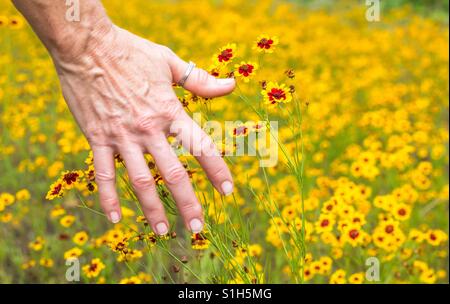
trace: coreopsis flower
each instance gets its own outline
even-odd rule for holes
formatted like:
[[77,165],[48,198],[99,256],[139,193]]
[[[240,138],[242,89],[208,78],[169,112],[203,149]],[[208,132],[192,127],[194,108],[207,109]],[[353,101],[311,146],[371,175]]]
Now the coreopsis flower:
[[54,261],[50,258],[41,258],[39,262],[41,266],[46,267],[44,268],[49,268],[53,267],[54,263]]
[[61,180],[65,189],[71,189],[80,182],[81,177],[85,176],[84,175],[83,171],[79,170],[76,170],[72,171],[66,171],[62,173]]
[[[0,216],[0,220],[1,222],[6,223],[10,222],[13,218],[13,214],[10,212],[6,212],[8,213],[5,213]],[[0,212],[1,210],[1,205],[0,207]]]
[[71,226],[74,222],[75,220],[75,216],[71,215],[66,215],[60,219],[60,223],[63,227],[67,228]]
[[250,131],[255,132],[259,132],[264,130],[268,128],[268,126],[266,122],[262,121],[257,121],[259,122],[252,122],[248,124],[250,128]]
[[271,105],[276,105],[280,103],[287,103],[291,101],[292,100],[292,96],[289,92],[289,88],[284,84],[280,84],[272,82],[268,82],[265,86],[265,90],[264,88],[261,93],[262,93],[265,103]]
[[422,283],[431,284],[435,283],[437,278],[436,275],[435,271],[432,269],[427,269],[421,273],[419,278]]
[[237,48],[236,44],[232,43],[231,43],[219,49],[219,52],[215,55],[214,56],[213,60],[216,65],[225,65],[231,62],[236,56],[236,48]]
[[362,284],[364,280],[364,273],[360,272],[361,273],[356,273],[351,275],[348,280],[349,283],[352,284]]
[[52,178],[56,177],[61,171],[64,167],[64,163],[60,161],[56,161],[50,165],[47,169],[47,175]]
[[97,184],[93,182],[88,182],[90,183],[85,184],[85,188],[90,194],[95,193],[98,189],[98,188]]
[[34,267],[36,265],[36,261],[34,260],[30,260],[21,264],[21,268],[24,270],[27,270]]
[[0,15],[0,28],[7,25],[9,23],[9,19],[6,16]]
[[330,277],[330,279],[329,283],[332,284],[346,284],[347,280],[346,279],[346,274],[345,270],[341,269],[337,269]]
[[83,251],[83,250],[77,247],[74,247],[74,248],[67,250],[64,254],[64,259],[67,260],[77,258],[82,255]]
[[318,220],[315,224],[315,229],[317,233],[329,232],[332,231],[335,223],[335,218],[333,214],[321,214]]
[[15,200],[15,199],[14,195],[5,192],[5,193],[0,194],[0,204],[3,204],[5,206],[9,206],[13,204]]
[[88,234],[84,231],[79,231],[81,232],[77,232],[74,236],[73,239],[72,239],[74,243],[80,246],[82,246],[87,242],[89,238]]
[[258,36],[258,37],[253,47],[253,49],[257,50],[258,52],[269,53],[273,53],[273,52],[275,48],[279,43],[278,37],[274,36],[270,36],[265,34]]
[[242,61],[240,64],[236,64],[235,67],[235,71],[234,75],[239,78],[240,78],[245,82],[249,82],[251,78],[255,76],[255,74],[259,67],[257,63],[253,62],[246,62]]
[[47,200],[52,200],[56,198],[59,198],[64,196],[64,187],[63,183],[61,179],[58,179],[57,181],[52,184],[51,183],[50,189],[47,194],[46,197]]
[[262,252],[262,248],[261,245],[257,244],[253,244],[248,247],[248,252],[251,257],[258,257],[260,256]]
[[393,209],[393,214],[396,219],[400,221],[403,221],[408,220],[411,214],[411,208],[409,205],[405,204],[397,204]]
[[425,234],[426,240],[430,245],[434,246],[438,246],[443,242],[447,241],[448,240],[448,236],[447,235],[444,231],[440,230],[430,230]]
[[242,123],[238,123],[231,131],[231,135],[234,137],[244,137],[248,135],[250,131],[248,124]]
[[85,164],[89,166],[89,168],[92,164],[93,166],[93,154],[92,150],[90,151],[89,152],[89,153],[86,159],[85,160]]
[[148,283],[152,281],[152,277],[148,274],[143,272],[139,272],[138,274],[138,278],[143,282],[147,282]]
[[83,266],[82,269],[87,278],[93,278],[98,277],[98,276],[103,269],[105,269],[105,265],[99,258],[95,258],[88,264]]
[[141,284],[142,282],[142,280],[137,276],[133,276],[128,278],[124,278],[118,283],[121,284]]
[[35,240],[29,243],[28,246],[29,248],[35,251],[39,251],[42,250],[45,244],[45,241],[43,237],[39,236],[35,238]]
[[408,238],[409,239],[413,241],[418,243],[422,243],[425,239],[425,234],[421,231],[418,229],[417,229],[414,228],[409,231]]
[[306,282],[310,280],[314,277],[314,275],[313,271],[312,271],[310,266],[305,266],[303,269],[303,278],[305,282]]
[[143,255],[142,251],[135,249],[127,249],[122,251],[121,251],[117,259],[118,262],[129,261],[133,261],[138,259],[142,257]]
[[293,79],[295,78],[295,72],[291,69],[289,69],[285,71],[285,74],[288,78]]
[[21,29],[24,25],[24,21],[22,17],[18,16],[11,16],[9,19],[9,25],[11,29]]
[[24,201],[29,200],[31,196],[29,191],[26,189],[22,189],[17,192],[15,196],[16,196],[17,201]]
[[196,233],[192,234],[191,239],[191,247],[196,250],[204,250],[208,248],[210,244],[210,241],[207,239],[206,232],[202,232],[200,233]]
[[65,209],[61,206],[59,205],[55,205],[50,212],[50,216],[53,218],[55,218],[65,214],[66,213]]
[[342,240],[347,242],[348,243],[353,247],[355,247],[364,243],[364,239],[365,233],[361,230],[361,226],[358,224],[353,223],[349,224],[343,228]]

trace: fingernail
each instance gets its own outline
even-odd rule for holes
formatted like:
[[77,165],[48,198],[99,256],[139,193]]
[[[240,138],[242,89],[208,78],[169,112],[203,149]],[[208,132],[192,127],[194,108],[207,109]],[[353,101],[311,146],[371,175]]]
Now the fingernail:
[[233,191],[233,186],[231,182],[230,181],[226,181],[222,183],[221,188],[224,195],[226,196],[230,195]]
[[120,217],[118,213],[115,211],[114,211],[110,213],[110,219],[113,224],[114,222],[114,224],[119,222],[120,221]]
[[195,233],[200,233],[202,231],[203,227],[203,226],[202,222],[198,219],[192,219],[190,222],[190,227],[192,232]]
[[221,85],[230,85],[235,83],[235,79],[233,78],[218,78],[217,81],[218,84]]
[[156,230],[157,234],[162,235],[160,236],[165,235],[168,233],[168,228],[166,224],[162,222],[160,223],[158,223],[155,228],[156,228]]

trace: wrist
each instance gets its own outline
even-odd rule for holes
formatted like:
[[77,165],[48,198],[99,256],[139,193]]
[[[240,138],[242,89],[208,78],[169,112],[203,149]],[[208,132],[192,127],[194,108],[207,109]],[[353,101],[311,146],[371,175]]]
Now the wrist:
[[83,58],[84,55],[94,51],[106,43],[104,43],[114,30],[114,26],[107,16],[105,15],[96,20],[89,17],[90,20],[81,20],[78,25],[65,27],[62,31],[56,34],[50,42],[48,46],[49,52],[56,62],[73,62]]

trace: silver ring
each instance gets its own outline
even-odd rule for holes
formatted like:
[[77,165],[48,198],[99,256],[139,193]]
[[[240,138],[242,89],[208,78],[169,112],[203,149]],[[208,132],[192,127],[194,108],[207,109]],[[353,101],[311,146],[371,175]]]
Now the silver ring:
[[180,81],[178,83],[179,86],[183,87],[185,83],[195,67],[196,67],[196,64],[191,61],[190,61],[184,75]]

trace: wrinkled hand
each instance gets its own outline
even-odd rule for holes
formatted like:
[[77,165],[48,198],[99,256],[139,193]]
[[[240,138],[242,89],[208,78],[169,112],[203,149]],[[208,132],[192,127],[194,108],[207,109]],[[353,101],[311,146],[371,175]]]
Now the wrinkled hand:
[[[172,83],[177,82],[183,77],[188,64],[179,58],[169,49],[141,38],[117,27],[113,26],[99,43],[87,46],[84,52],[75,56],[54,57],[64,96],[71,110],[92,148],[101,205],[108,218],[115,223],[121,219],[121,212],[118,195],[115,186],[115,173],[114,154],[119,153],[124,160],[130,181],[141,204],[143,212],[155,232],[162,235],[168,233],[169,225],[152,176],[147,165],[143,154],[148,152],[152,155],[159,170],[178,207],[188,229],[195,233],[201,231],[203,226],[202,208],[196,197],[187,173],[167,141],[167,136],[172,133],[171,125],[177,121],[177,136],[185,147],[191,151],[195,148],[202,152],[197,158],[212,183],[219,192],[225,195],[230,194],[233,190],[231,173],[215,148],[211,140],[201,129],[184,111],[172,88]],[[230,93],[235,87],[234,79],[216,79],[203,70],[195,68],[183,87],[197,95],[205,97],[215,97]]]

